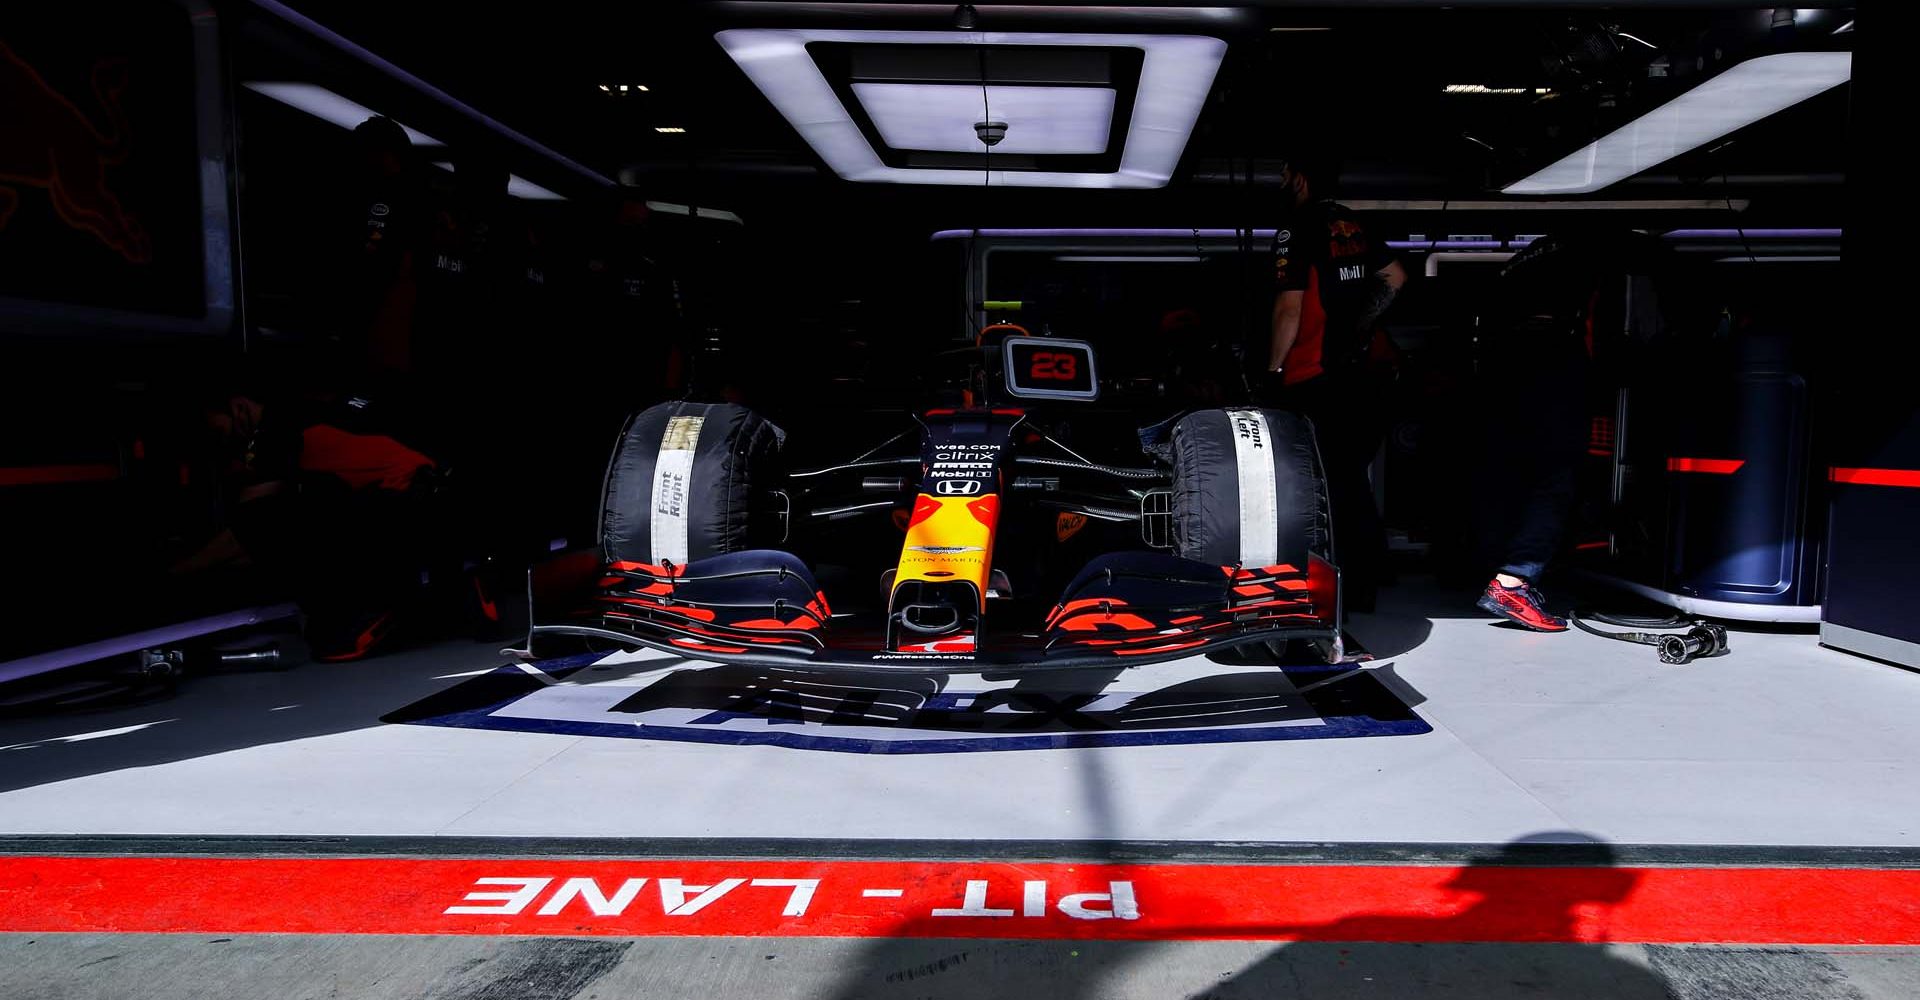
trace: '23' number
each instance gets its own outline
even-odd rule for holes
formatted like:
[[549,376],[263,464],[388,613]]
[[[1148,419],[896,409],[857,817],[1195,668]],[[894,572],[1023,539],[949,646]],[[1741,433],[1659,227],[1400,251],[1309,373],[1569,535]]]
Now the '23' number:
[[1030,365],[1030,378],[1037,380],[1056,380],[1073,381],[1077,375],[1077,355],[1073,353],[1036,352],[1032,357]]

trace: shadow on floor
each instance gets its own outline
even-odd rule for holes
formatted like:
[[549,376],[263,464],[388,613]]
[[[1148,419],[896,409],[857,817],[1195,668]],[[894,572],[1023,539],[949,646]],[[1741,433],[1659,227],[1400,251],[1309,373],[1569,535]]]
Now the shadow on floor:
[[[1018,997],[1081,1000],[1121,995],[1183,997],[1189,1000],[1246,1000],[1445,997],[1481,1000],[1548,996],[1563,1000],[1670,1000],[1663,977],[1605,947],[1608,912],[1633,892],[1639,875],[1616,867],[1609,846],[1579,834],[1551,833],[1523,838],[1462,868],[1445,887],[1461,900],[1415,912],[1423,900],[1408,899],[1406,913],[1390,908],[1318,924],[1263,926],[1232,920],[1167,930],[1166,939],[1288,939],[1238,968],[1212,969],[1221,952],[1161,947],[1157,942],[958,939],[939,937],[950,929],[932,917],[907,922],[868,950],[824,996],[839,1000],[912,997],[927,1000]],[[1513,868],[1546,864],[1571,869],[1540,878],[1513,872]],[[1505,941],[1560,942],[1549,947]]]
[[225,752],[378,726],[380,714],[454,684],[447,675],[489,669],[505,663],[495,643],[455,642],[399,651],[351,664],[305,663],[284,670],[190,676],[173,695],[115,708],[0,718],[0,793],[89,775],[191,759]]
[[1433,622],[1427,617],[1387,610],[1353,616],[1348,625],[1348,633],[1377,659],[1387,659],[1400,656],[1412,651],[1425,643],[1432,633]]

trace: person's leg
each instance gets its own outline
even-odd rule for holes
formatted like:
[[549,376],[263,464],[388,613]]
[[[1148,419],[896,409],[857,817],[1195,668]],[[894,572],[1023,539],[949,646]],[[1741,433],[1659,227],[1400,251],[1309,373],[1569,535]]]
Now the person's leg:
[[1345,606],[1350,611],[1367,612],[1373,610],[1384,567],[1386,545],[1383,528],[1368,474],[1371,462],[1361,451],[1364,442],[1343,441],[1344,451],[1329,465],[1329,487],[1338,561],[1342,571]]
[[305,521],[316,544],[308,564],[312,578],[302,607],[308,613],[308,637],[316,659],[335,661],[358,659],[370,654],[390,634],[397,615],[417,591],[424,561],[420,520],[416,515],[417,497],[396,491],[368,490],[345,494],[329,494],[309,508]]
[[[1533,482],[1526,487],[1496,575],[1477,602],[1480,608],[1537,631],[1562,631],[1569,627],[1565,619],[1549,610],[1536,584],[1559,547],[1573,499],[1575,471],[1573,463],[1564,463],[1558,468],[1539,468]],[[1542,456],[1549,464],[1556,456]]]
[[1471,508],[1466,519],[1471,525],[1471,539],[1462,575],[1476,585],[1481,582],[1489,567],[1498,567],[1507,561],[1509,536],[1530,480],[1529,470],[1521,467],[1530,463],[1510,449],[1497,420],[1483,414],[1475,431],[1466,435],[1475,451],[1471,461],[1462,465],[1466,476],[1459,487],[1468,494],[1467,501]]
[[1528,391],[1518,394],[1530,427],[1516,445],[1524,450],[1528,474],[1524,490],[1518,494],[1519,508],[1499,565],[1500,573],[1536,583],[1562,545],[1574,503],[1577,472],[1586,447],[1586,362],[1583,349],[1574,344],[1564,344],[1564,349],[1547,353],[1533,369]]
[[301,563],[306,550],[297,521],[298,495],[288,493],[268,495],[234,505],[230,517],[230,527],[237,541],[275,599],[301,601],[304,596]]
[[1519,507],[1498,572],[1523,581],[1537,582],[1560,547],[1574,498],[1575,465],[1560,460],[1552,467],[1539,470],[1538,476],[1526,492]]
[[1351,611],[1372,611],[1386,554],[1385,536],[1368,473],[1379,444],[1374,430],[1377,420],[1364,404],[1370,402],[1353,381],[1324,379],[1317,381],[1314,394],[1307,398],[1305,412],[1314,424],[1326,477],[1332,521],[1335,559],[1342,573],[1344,607]]
[[1332,381],[1320,402],[1316,426],[1326,426],[1321,443],[1321,459],[1327,468],[1327,488],[1334,538],[1334,558],[1339,565],[1345,608],[1362,612],[1373,610],[1386,560],[1386,533],[1373,492],[1373,460],[1381,448],[1379,418],[1373,407],[1380,404],[1358,377]]
[[1517,374],[1505,403],[1515,408],[1510,413],[1496,417],[1504,444],[1506,475],[1494,487],[1512,500],[1512,518],[1494,558],[1497,570],[1478,603],[1481,608],[1538,631],[1561,631],[1567,627],[1566,620],[1548,610],[1536,584],[1560,548],[1574,500],[1577,471],[1584,449],[1585,357],[1567,344],[1565,350],[1543,353]]
[[1371,611],[1385,552],[1384,533],[1367,473],[1379,443],[1376,417],[1363,406],[1369,399],[1354,383],[1323,376],[1285,389],[1262,403],[1297,413],[1311,421],[1325,476],[1332,522],[1334,557],[1342,573],[1344,603],[1349,610]]

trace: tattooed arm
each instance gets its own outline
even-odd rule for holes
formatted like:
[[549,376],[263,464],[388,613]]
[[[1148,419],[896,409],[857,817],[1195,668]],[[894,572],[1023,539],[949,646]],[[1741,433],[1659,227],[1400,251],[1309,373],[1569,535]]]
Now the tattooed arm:
[[1357,321],[1357,329],[1363,333],[1371,332],[1380,318],[1390,306],[1406,280],[1406,273],[1399,261],[1395,260],[1373,274],[1367,290],[1367,295]]

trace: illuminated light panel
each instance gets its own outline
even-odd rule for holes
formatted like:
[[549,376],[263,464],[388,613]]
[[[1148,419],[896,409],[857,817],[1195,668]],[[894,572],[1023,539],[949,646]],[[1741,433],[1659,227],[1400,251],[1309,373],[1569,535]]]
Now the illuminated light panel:
[[1663,235],[1669,239],[1710,239],[1721,240],[1746,238],[1757,239],[1837,239],[1843,238],[1843,230],[1838,228],[1825,229],[1813,228],[1757,228],[1753,229],[1680,229],[1667,232]]
[[1549,92],[1548,88],[1492,88],[1478,84],[1449,84],[1444,89],[1445,94],[1516,95],[1536,94],[1543,95]]
[[990,185],[1089,188],[1159,188],[1169,182],[1205,102],[1227,46],[1223,40],[1206,36],[1081,33],[914,31],[740,28],[718,31],[715,39],[828,166],[844,179],[861,182],[980,185],[983,172],[975,169],[891,167],[881,159],[806,50],[810,43],[1103,47],[1135,48],[1145,53],[1118,170],[1109,172],[987,170]]
[[509,196],[526,200],[565,200],[564,196],[526,180],[516,175],[510,175],[507,190]]
[[[989,229],[961,229],[936,231],[930,239],[937,240],[979,237],[1104,238],[1150,238],[1191,239],[1197,237],[1233,237],[1246,230],[1212,228],[1208,229],[1089,228],[1029,228],[1019,229],[993,228]],[[1256,239],[1271,239],[1277,231],[1270,228],[1250,230]]]
[[[255,82],[243,83],[246,89],[340,127],[351,130],[379,113],[317,85],[292,82]],[[401,127],[415,146],[435,147],[444,145],[441,141],[402,123]]]
[[685,127],[670,126],[654,127],[655,132],[665,134],[684,134],[688,131]]
[[719,220],[744,225],[743,219],[734,212],[706,207],[695,207],[677,203],[650,200],[645,202],[646,207],[653,211],[688,216],[697,215],[698,218]]
[[1762,56],[1737,65],[1576,152],[1503,189],[1505,194],[1565,194],[1597,191],[1849,81],[1852,57],[1849,52],[1794,52]]
[[988,118],[1008,124],[1006,137],[989,152],[1016,154],[1099,154],[1107,149],[1117,94],[1109,87],[986,86],[953,84],[853,83],[852,89],[886,144],[893,149],[977,153],[990,150],[977,136],[973,125]]
[[1061,255],[1053,257],[1054,261],[1084,263],[1191,263],[1205,261],[1203,255]]

